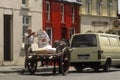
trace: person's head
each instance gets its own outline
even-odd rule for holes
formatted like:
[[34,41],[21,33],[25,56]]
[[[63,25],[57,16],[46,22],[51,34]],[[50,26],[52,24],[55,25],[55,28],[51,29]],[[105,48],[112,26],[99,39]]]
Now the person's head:
[[27,28],[27,33],[30,34],[32,33],[32,29],[31,28]]

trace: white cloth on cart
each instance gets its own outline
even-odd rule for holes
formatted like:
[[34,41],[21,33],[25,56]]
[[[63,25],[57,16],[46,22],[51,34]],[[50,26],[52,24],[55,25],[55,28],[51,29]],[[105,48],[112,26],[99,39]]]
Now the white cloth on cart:
[[44,54],[46,50],[46,54],[47,53],[51,54],[49,53],[54,54],[56,53],[56,48],[52,48],[52,46],[50,45],[48,45],[42,48],[39,48],[38,44],[36,43],[34,43],[31,45],[32,51],[37,52],[38,52],[38,55],[40,52],[40,55],[42,51]]

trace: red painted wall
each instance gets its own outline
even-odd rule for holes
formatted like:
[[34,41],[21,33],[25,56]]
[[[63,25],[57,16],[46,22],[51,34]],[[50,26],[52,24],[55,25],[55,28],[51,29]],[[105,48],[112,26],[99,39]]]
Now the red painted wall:
[[[71,8],[73,4],[69,3],[63,3],[64,5],[64,13],[65,11],[64,16],[64,23],[61,23],[61,15],[60,10],[61,6],[60,8],[61,2],[56,2],[53,0],[43,0],[43,30],[46,30],[47,27],[51,27],[53,30],[53,36],[52,34],[53,38],[53,43],[55,40],[59,40],[62,39],[62,34],[61,36],[62,32],[62,29],[60,28],[65,27],[66,29],[66,35],[64,34],[66,38],[67,39],[71,38],[69,36],[69,29],[73,27],[75,28],[76,33],[79,33],[80,31],[80,24],[79,9],[79,5],[74,4],[75,6],[75,23],[72,23],[72,8]],[[46,1],[50,1],[50,8],[51,12],[49,13],[51,13],[50,22],[46,22]]]

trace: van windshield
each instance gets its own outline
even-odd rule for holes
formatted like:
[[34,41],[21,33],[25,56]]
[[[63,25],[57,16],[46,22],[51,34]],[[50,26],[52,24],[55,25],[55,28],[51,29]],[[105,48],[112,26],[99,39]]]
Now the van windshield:
[[71,47],[96,47],[97,46],[97,42],[96,37],[94,34],[83,34],[79,35],[75,35],[73,38],[71,45]]

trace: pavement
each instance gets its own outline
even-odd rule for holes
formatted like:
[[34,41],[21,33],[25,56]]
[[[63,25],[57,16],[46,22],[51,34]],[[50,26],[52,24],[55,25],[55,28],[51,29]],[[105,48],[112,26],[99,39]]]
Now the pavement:
[[19,73],[23,71],[24,67],[25,66],[0,66],[0,73]]
[[[25,70],[24,66],[0,66],[0,73],[23,73],[23,71],[26,72],[28,72],[28,70]],[[37,67],[37,72],[38,72],[50,71],[54,68],[50,66],[49,67],[45,66],[43,67]]]
[[[24,69],[24,66],[0,66],[0,73],[22,73]],[[43,66],[45,67],[37,67],[37,72],[39,72],[52,71],[53,70],[53,66],[48,66],[50,67]],[[70,70],[73,70],[75,68],[71,67],[70,66]],[[28,72],[28,70],[25,70],[25,72]]]

